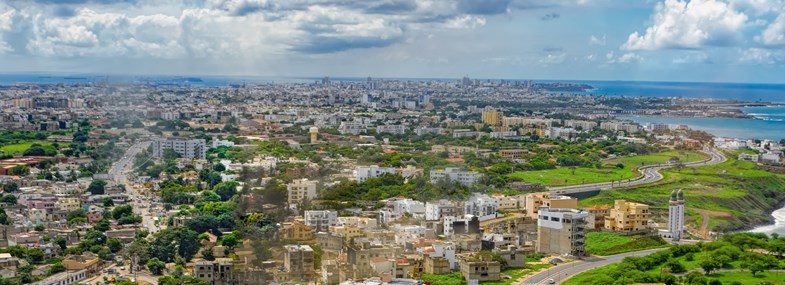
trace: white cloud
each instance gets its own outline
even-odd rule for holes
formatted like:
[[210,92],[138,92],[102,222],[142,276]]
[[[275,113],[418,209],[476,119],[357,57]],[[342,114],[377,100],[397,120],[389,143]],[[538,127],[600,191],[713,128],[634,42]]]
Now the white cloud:
[[592,35],[589,40],[589,44],[592,45],[605,46],[606,44],[606,35],[604,35],[600,38],[596,37],[597,36]]
[[13,18],[17,11],[9,9],[9,10],[0,14],[0,53],[9,52],[14,50],[9,46],[7,42],[5,42],[3,37],[2,32],[9,31],[13,23]]
[[665,2],[657,4],[652,19],[652,24],[643,35],[636,32],[629,35],[627,42],[620,47],[625,50],[652,50],[673,48],[678,49],[698,49],[708,45],[726,45],[738,41],[740,33],[748,19],[747,15],[732,8],[728,3],[717,0],[693,0],[689,1],[677,0],[665,0]]
[[755,40],[760,43],[767,46],[785,46],[785,11],[784,11],[778,15],[778,16],[760,35],[755,37]]
[[611,51],[606,54],[607,63],[610,64],[621,63],[625,64],[630,63],[640,63],[644,61],[644,58],[637,54],[632,52],[625,53],[620,56],[617,57],[614,52],[615,51]]
[[445,26],[449,28],[460,29],[473,29],[484,26],[486,23],[486,19],[483,17],[467,15],[462,15],[464,16],[457,17],[450,20],[445,23]]
[[777,64],[785,62],[785,52],[778,50],[774,50],[758,48],[747,48],[739,51],[740,55],[739,61],[742,63],[763,64]]
[[674,58],[672,61],[675,64],[702,63],[711,63],[711,62],[708,55],[704,52],[690,52],[681,57]]
[[553,64],[559,64],[565,61],[566,55],[565,53],[561,53],[559,54],[548,54],[543,58],[539,60],[539,63],[542,64],[546,65]]

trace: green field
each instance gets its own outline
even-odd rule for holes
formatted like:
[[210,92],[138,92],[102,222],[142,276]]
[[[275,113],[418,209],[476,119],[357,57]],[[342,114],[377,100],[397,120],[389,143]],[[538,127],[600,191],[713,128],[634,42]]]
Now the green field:
[[611,232],[590,232],[586,234],[586,249],[589,253],[603,256],[616,254],[633,251],[663,247],[667,246],[667,243],[659,237],[637,236],[627,236]]
[[[677,157],[684,162],[692,162],[702,160],[706,158],[705,154],[698,152],[690,152],[669,151],[654,154],[626,157],[605,161],[602,168],[597,168],[579,167],[574,169],[567,167],[560,167],[555,169],[534,171],[522,171],[510,174],[509,177],[517,178],[527,182],[536,183],[553,187],[624,180],[634,178],[638,176],[636,168],[641,166],[662,163],[666,162],[673,157]],[[620,163],[625,164],[624,168],[620,169],[615,166]]]
[[526,182],[537,183],[547,186],[561,186],[601,182],[605,182],[613,180],[628,179],[636,177],[637,173],[630,168],[619,169],[615,167],[591,168],[581,167],[573,169],[565,167],[560,167],[555,169],[535,171],[525,171],[509,174],[509,176],[521,179]]
[[[511,284],[518,279],[530,273],[538,271],[541,269],[552,267],[552,265],[548,263],[544,264],[526,264],[525,268],[509,268],[502,270],[502,275],[507,275],[511,278],[501,281],[492,281],[480,282],[480,284],[489,285],[507,285]],[[460,272],[455,272],[448,274],[442,274],[438,275],[434,274],[423,274],[421,277],[423,281],[436,285],[462,285],[467,283],[461,276]]]
[[[731,281],[738,281],[745,285],[757,285],[764,281],[772,282],[774,284],[780,284],[785,278],[785,272],[760,272],[753,276],[748,270],[742,270],[742,261],[734,260],[729,263],[727,271],[714,272],[705,276],[709,279],[718,279],[724,284],[730,284]],[[562,284],[566,285],[603,284],[602,281],[613,275],[613,272],[618,272],[619,266],[625,266],[621,263],[615,263],[605,266],[592,269],[577,275]],[[668,262],[678,262],[682,264],[687,272],[695,270],[699,270],[701,261],[714,258],[715,254],[711,251],[702,251],[695,253],[689,259],[686,254],[678,257],[669,257]],[[668,272],[667,262],[655,265],[651,269],[642,272],[655,277],[664,271]],[[785,265],[779,260],[779,266]],[[630,270],[626,267],[621,267],[625,270]],[[641,275],[639,270],[637,275]]]
[[[22,154],[26,150],[31,147],[32,144],[38,144],[45,148],[52,148],[52,143],[47,141],[34,141],[30,142],[20,143],[0,146],[0,154]],[[69,145],[69,143],[58,143],[61,147],[65,147]]]
[[618,198],[650,205],[655,219],[667,213],[667,205],[671,191],[684,189],[686,203],[687,225],[701,228],[704,215],[709,215],[708,227],[717,230],[730,230],[749,225],[767,222],[769,217],[768,211],[773,210],[781,200],[785,200],[785,175],[774,174],[760,169],[753,163],[734,159],[735,154],[728,154],[728,161],[720,164],[695,168],[673,169],[662,170],[665,179],[654,184],[627,190],[603,191],[596,196],[578,201],[580,206],[611,204]]
[[706,154],[700,152],[690,151],[677,151],[669,151],[652,154],[618,158],[605,161],[606,164],[616,164],[621,163],[629,167],[637,167],[654,164],[665,163],[675,157],[682,162],[696,162],[707,158]]

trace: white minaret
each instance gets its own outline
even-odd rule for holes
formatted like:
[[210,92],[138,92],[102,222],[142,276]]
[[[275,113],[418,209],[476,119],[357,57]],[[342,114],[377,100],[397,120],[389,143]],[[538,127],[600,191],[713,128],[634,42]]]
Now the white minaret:
[[679,241],[682,236],[684,224],[684,201],[682,189],[671,193],[671,198],[669,202],[669,217],[668,230],[672,235],[672,241]]

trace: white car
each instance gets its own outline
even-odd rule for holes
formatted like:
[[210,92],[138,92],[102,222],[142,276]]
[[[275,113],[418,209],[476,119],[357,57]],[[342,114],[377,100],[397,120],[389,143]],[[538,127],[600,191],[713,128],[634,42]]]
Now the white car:
[[554,279],[549,279],[548,282],[548,284],[555,284],[556,283]]

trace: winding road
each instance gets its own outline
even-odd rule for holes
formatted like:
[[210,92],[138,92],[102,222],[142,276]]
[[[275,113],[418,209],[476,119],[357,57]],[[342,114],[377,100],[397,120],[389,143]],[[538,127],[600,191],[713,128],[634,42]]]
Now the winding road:
[[[664,177],[659,171],[663,169],[671,168],[677,166],[677,164],[669,163],[645,166],[638,169],[641,175],[636,178],[619,181],[594,183],[556,187],[549,187],[548,190],[554,194],[575,194],[585,192],[589,192],[601,190],[610,190],[627,187],[638,186],[653,183],[662,180]],[[704,148],[702,151],[710,157],[702,161],[687,163],[682,164],[686,167],[699,167],[709,165],[714,165],[724,162],[728,159],[713,148]]]
[[549,280],[553,279],[555,284],[559,284],[564,281],[577,274],[591,269],[615,263],[620,262],[625,258],[631,256],[645,256],[655,252],[667,249],[668,248],[662,248],[656,249],[625,253],[601,257],[592,257],[585,259],[562,264],[558,266],[542,271],[520,281],[513,282],[512,284],[521,285],[532,285],[549,284]]

